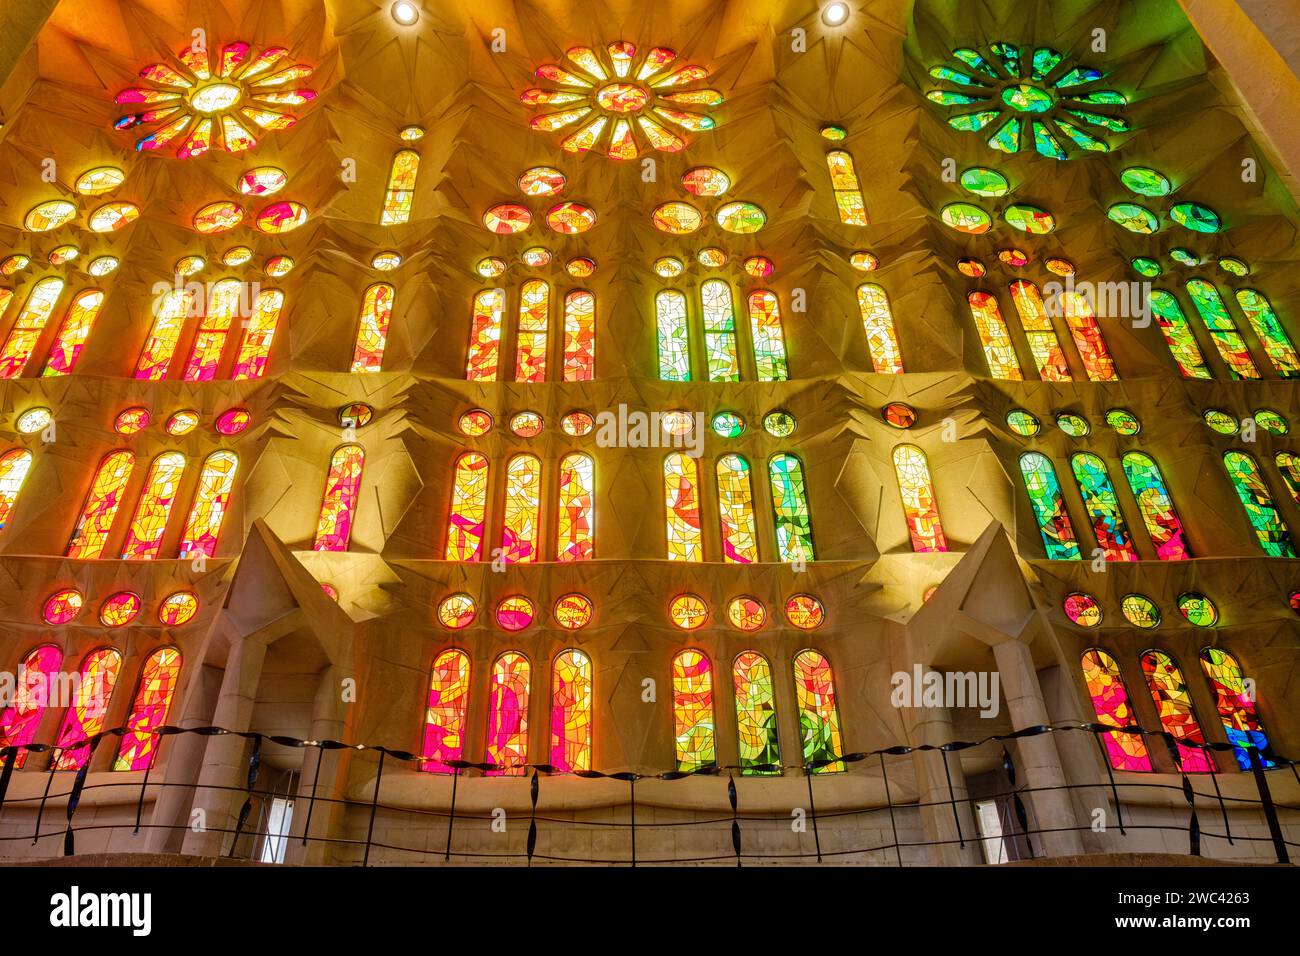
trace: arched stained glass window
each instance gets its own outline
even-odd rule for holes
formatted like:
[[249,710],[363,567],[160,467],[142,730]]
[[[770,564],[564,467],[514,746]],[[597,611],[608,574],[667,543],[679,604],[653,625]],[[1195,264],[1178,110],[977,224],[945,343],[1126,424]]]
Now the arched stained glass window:
[[[828,660],[820,653],[810,648],[795,655],[793,666],[804,764],[841,757],[844,751],[832,672]],[[815,773],[839,772],[845,769],[843,762],[837,761],[811,771]]]
[[676,770],[687,772],[716,765],[715,732],[711,668],[708,658],[699,651],[691,649],[683,651],[674,657],[672,665],[673,677],[673,710],[675,734]]
[[234,278],[224,278],[215,283],[211,289],[206,310],[200,319],[198,330],[182,375],[184,381],[210,381],[215,378],[232,322],[241,312],[245,284]]
[[432,666],[427,702],[421,755],[424,759],[419,766],[422,771],[447,773],[454,772],[445,761],[463,759],[469,695],[469,681],[470,665],[468,654],[455,648],[442,651],[436,658]]
[[1106,561],[1137,561],[1138,557],[1132,543],[1132,539],[1121,511],[1105,465],[1101,458],[1091,453],[1077,453],[1071,457],[1071,465],[1091,522],[1092,529]]
[[[1098,723],[1112,727],[1136,727],[1137,723],[1118,664],[1109,654],[1098,648],[1091,648],[1082,654],[1082,669],[1087,688]],[[1141,735],[1108,731],[1100,737],[1112,769],[1130,771],[1149,771],[1153,769],[1144,739]]]
[[143,380],[158,381],[165,378],[177,347],[186,317],[198,311],[198,285],[192,283],[181,289],[171,289],[158,298],[154,310],[154,321],[137,363],[133,378]]
[[712,279],[701,284],[701,297],[706,358],[708,365],[709,381],[740,381],[740,375],[735,320],[731,288],[724,280]]
[[410,218],[412,211],[414,192],[420,160],[419,152],[404,148],[395,154],[391,167],[380,221],[380,225],[392,225],[406,223]]
[[699,492],[699,473],[697,459],[679,452],[666,456],[664,466],[664,485],[666,517],[667,559],[699,562],[704,560]]
[[176,647],[163,647],[153,652],[145,661],[141,669],[134,700],[113,768],[116,771],[132,771],[149,769],[155,761],[160,739],[153,731],[165,725],[179,677],[182,660],[180,652]]
[[590,456],[575,453],[565,456],[560,462],[557,538],[557,561],[587,560],[594,556],[594,464]]
[[354,523],[365,456],[364,450],[358,444],[345,444],[334,451],[329,464],[313,547],[314,551],[347,551]]
[[752,563],[759,560],[749,463],[742,456],[731,454],[719,459],[716,469],[723,558],[732,563]]
[[96,471],[65,555],[75,559],[97,559],[101,557],[116,514],[122,500],[122,495],[133,468],[135,458],[131,452],[123,449],[111,452],[102,459]]
[[[17,669],[16,677],[8,705],[0,713],[0,747],[20,746],[32,743],[37,733],[41,719],[50,700],[50,690],[58,685],[58,676],[63,656],[61,649],[52,644],[39,646],[27,654]],[[15,755],[15,769],[22,769],[29,753],[24,750]]]
[[1240,289],[1235,292],[1235,298],[1261,343],[1273,366],[1282,378],[1300,378],[1300,360],[1289,338],[1266,297],[1253,289]]
[[1257,379],[1261,377],[1251,358],[1244,340],[1230,316],[1218,291],[1212,284],[1200,279],[1190,279],[1186,286],[1194,304],[1233,380],[1244,379]]
[[476,294],[473,301],[471,331],[467,362],[467,381],[491,381],[497,378],[500,356],[500,349],[505,303],[505,295],[503,289],[485,289]]
[[852,157],[847,151],[835,150],[827,153],[827,163],[837,208],[841,222],[848,225],[865,226],[870,223]]
[[550,764],[563,773],[592,769],[592,662],[586,654],[576,649],[567,649],[557,656],[552,667],[550,730],[551,751]]
[[193,557],[198,551],[211,558],[215,555],[220,532],[229,504],[229,500],[239,463],[238,456],[232,451],[220,450],[208,456],[203,463],[194,499],[183,531],[179,549],[179,557]]
[[1072,377],[1062,348],[1039,288],[1034,283],[1024,280],[1016,280],[1010,284],[1009,289],[1028,341],[1031,353],[1042,381],[1070,381]]
[[53,342],[42,375],[46,377],[65,375],[72,372],[105,300],[105,293],[94,289],[81,292],[72,301]]
[[152,560],[157,558],[170,514],[186,464],[186,456],[172,450],[157,456],[151,464],[123,545],[121,556],[122,560]]
[[678,290],[662,290],[655,295],[659,368],[659,378],[666,381],[687,381],[691,380],[689,338],[686,297]]
[[548,284],[539,280],[529,280],[521,288],[517,337],[515,381],[537,383],[545,381],[546,374],[550,292]]
[[811,561],[815,559],[812,537],[810,512],[806,484],[800,460],[792,454],[779,453],[769,460],[769,475],[773,506],[774,523],[779,559],[784,562]]
[[264,374],[271,347],[285,300],[283,291],[265,288],[258,295],[254,302],[252,315],[248,319],[234,362],[231,378],[236,381],[260,379]]
[[1020,468],[1031,505],[1044,545],[1047,558],[1053,560],[1081,560],[1081,553],[1065,505],[1060,487],[1051,460],[1037,452],[1026,452],[1019,457]]
[[897,336],[888,296],[882,287],[873,283],[864,283],[857,288],[857,296],[860,313],[874,370],[878,374],[901,374],[904,370]]
[[568,293],[565,298],[564,315],[564,348],[563,381],[568,382],[590,381],[594,379],[594,359],[596,328],[596,300],[594,294],[585,290],[576,290]]
[[537,457],[529,454],[520,454],[511,458],[507,463],[506,490],[502,539],[502,557],[506,563],[528,563],[538,560],[540,525],[540,502],[541,466]]
[[1205,361],[1194,334],[1175,296],[1165,290],[1151,290],[1147,300],[1167,345],[1182,375],[1187,378],[1209,379],[1213,377]]
[[479,561],[482,557],[482,545],[485,528],[489,472],[489,463],[486,457],[476,452],[466,452],[457,459],[453,474],[452,498],[449,515],[446,561]]
[[790,378],[779,301],[775,294],[766,290],[755,290],[747,298],[757,377],[757,381],[784,381]]
[[354,372],[377,372],[381,370],[387,335],[393,309],[395,294],[394,286],[386,283],[375,283],[366,289],[363,298],[353,359],[350,370]]
[[30,470],[33,455],[25,449],[13,449],[0,456],[0,530],[7,525],[20,492]]
[[1122,465],[1127,481],[1142,514],[1145,525],[1155,547],[1157,555],[1161,560],[1184,560],[1192,557],[1181,520],[1175,508],[1162,475],[1152,458],[1142,452],[1129,452],[1122,457]]
[[1091,304],[1086,296],[1078,292],[1069,291],[1061,294],[1062,311],[1090,381],[1118,381],[1115,366],[1104,339]]
[[49,276],[35,283],[29,293],[26,301],[0,351],[0,379],[14,379],[21,374],[44,328],[52,314],[64,287],[64,279]]
[[1224,461],[1228,474],[1261,546],[1268,555],[1275,557],[1297,557],[1288,527],[1274,503],[1271,494],[1254,458],[1243,452],[1234,450],[1224,454]]
[[[1293,499],[1300,505],[1300,457],[1286,451],[1277,453],[1275,457],[1275,462]],[[4,458],[0,458],[0,527],[3,527],[4,507],[4,489],[3,470]]]
[[109,707],[122,664],[122,655],[117,649],[109,647],[91,651],[83,660],[79,673],[79,679],[71,704],[65,712],[57,738],[52,764],[53,770],[78,770],[89,757],[90,743],[75,745],[100,733],[104,729]]
[[524,773],[528,747],[530,677],[530,665],[528,659],[518,652],[508,651],[499,656],[493,665],[491,677],[486,748],[487,762],[499,765],[506,769],[487,771],[488,775],[520,775]]
[[948,551],[926,457],[919,447],[908,444],[896,446],[893,452],[893,460],[913,549],[916,552]]
[[1013,343],[996,299],[992,294],[982,291],[973,291],[967,296],[970,309],[986,358],[992,378],[1018,381],[1023,379]]
[[1275,762],[1266,756],[1270,750],[1270,742],[1258,717],[1256,707],[1241,667],[1234,656],[1221,648],[1206,647],[1199,655],[1201,666],[1215,695],[1218,713],[1240,769],[1247,770],[1252,768],[1248,751],[1251,747],[1260,751],[1262,765],[1266,768],[1276,766]]
[[[755,651],[746,651],[738,655],[733,666],[733,682],[738,734],[739,760],[742,775],[780,774],[780,756],[775,699],[771,669],[767,659]],[[764,765],[774,765],[779,769],[767,770],[754,769]]]
[[1169,655],[1153,648],[1142,655],[1141,664],[1162,726],[1176,741],[1182,770],[1189,773],[1214,772],[1216,768],[1210,751],[1196,748],[1186,744],[1203,744],[1205,740],[1181,671]]

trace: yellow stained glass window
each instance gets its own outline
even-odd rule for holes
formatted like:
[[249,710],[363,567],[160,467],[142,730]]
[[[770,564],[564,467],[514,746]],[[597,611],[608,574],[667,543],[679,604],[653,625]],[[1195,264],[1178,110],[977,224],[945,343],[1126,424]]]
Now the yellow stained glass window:
[[537,560],[540,537],[540,504],[541,464],[535,455],[522,454],[512,457],[507,464],[506,491],[502,540],[502,556],[506,563],[529,563]]
[[394,286],[386,283],[376,283],[367,288],[363,297],[357,336],[351,368],[351,372],[379,372],[381,368],[395,296]]
[[901,374],[904,370],[888,296],[882,287],[873,283],[866,283],[858,287],[857,294],[860,313],[874,370],[878,374]]
[[587,560],[594,557],[594,462],[588,455],[575,453],[565,456],[560,462],[557,538],[557,561]]
[[664,486],[666,517],[667,559],[699,562],[704,560],[699,495],[699,473],[697,460],[681,452],[668,455],[664,463]]
[[592,711],[593,687],[591,659],[581,650],[569,649],[558,654],[553,664],[551,687],[551,764],[561,773],[592,769]]
[[136,379],[157,381],[165,378],[177,347],[186,317],[196,313],[198,309],[196,287],[187,286],[182,289],[170,289],[157,299],[154,310],[154,321],[137,363],[134,375]]
[[827,162],[840,221],[844,224],[864,227],[870,223],[853,160],[850,154],[842,150],[827,152]]
[[35,283],[28,295],[26,301],[0,351],[0,379],[13,379],[21,374],[34,348],[41,333],[51,316],[64,287],[64,280],[50,276]]
[[179,550],[180,557],[193,557],[197,552],[212,558],[215,553],[222,524],[225,517],[239,461],[235,452],[220,450],[209,455],[203,464],[193,502],[182,535]]
[[132,771],[149,769],[155,761],[161,737],[153,732],[165,724],[178,681],[181,665],[181,654],[176,647],[164,647],[152,653],[142,667],[133,704],[113,767],[115,771]]
[[404,149],[395,154],[391,168],[380,221],[381,225],[392,225],[404,223],[410,219],[412,211],[415,185],[420,161],[419,153],[409,149]]
[[919,447],[905,444],[896,447],[892,455],[913,550],[917,552],[948,551],[926,457]]
[[514,651],[507,651],[499,656],[493,665],[489,693],[489,707],[486,749],[488,762],[505,769],[488,771],[488,775],[519,775],[524,774],[528,748],[530,679],[530,665],[526,656]]
[[832,672],[828,660],[816,650],[805,650],[796,655],[793,664],[804,764],[829,760],[834,761],[812,769],[813,773],[839,772],[845,769],[844,762],[832,759],[843,755],[844,749]]
[[93,325],[104,303],[105,295],[102,291],[92,289],[81,292],[72,301],[59,328],[49,353],[42,375],[48,377],[68,374],[72,371],[87,340]]
[[497,378],[500,356],[500,348],[505,302],[504,292],[500,289],[485,289],[476,294],[473,302],[470,341],[467,360],[467,381],[491,381]]
[[19,494],[30,470],[33,456],[31,452],[24,449],[13,449],[0,456],[0,529],[4,529],[10,518]]
[[716,764],[715,730],[711,667],[708,658],[697,650],[689,649],[676,655],[672,662],[673,706],[676,764],[677,771],[689,772]]
[[242,304],[243,294],[247,286],[235,278],[226,278],[215,283],[211,289],[205,314],[201,317],[198,329],[182,376],[184,381],[210,381],[215,378],[232,322],[239,316],[249,311]]
[[129,450],[117,450],[106,455],[101,461],[92,480],[91,485],[65,554],[68,558],[83,559],[97,559],[101,557],[125,488],[133,468],[135,457]]
[[177,451],[162,453],[152,462],[120,555],[125,560],[152,560],[157,557],[168,520],[186,464],[185,456]]
[[539,280],[530,280],[523,284],[520,295],[519,316],[517,339],[515,380],[519,382],[537,383],[545,381],[546,375],[550,292],[548,284]]
[[335,450],[330,460],[318,521],[313,551],[347,551],[356,513],[365,453],[359,444],[346,444]]
[[594,368],[596,301],[594,294],[585,290],[576,290],[566,294],[564,310],[564,349],[563,380],[567,382],[588,381],[594,379]]
[[243,337],[235,357],[231,378],[236,381],[262,378],[264,374],[271,346],[285,299],[282,291],[271,289],[261,290],[254,302],[252,314],[247,321]]
[[446,561],[479,561],[482,557],[482,546],[485,529],[489,471],[488,458],[476,452],[466,452],[457,459],[453,474],[451,506],[449,516]]
[[992,294],[982,291],[973,291],[967,296],[970,309],[985,355],[992,376],[999,379],[1019,381],[1023,378],[1014,347],[996,299]]
[[749,462],[739,455],[731,454],[720,458],[716,468],[723,557],[729,563],[752,563],[759,560],[757,543]]

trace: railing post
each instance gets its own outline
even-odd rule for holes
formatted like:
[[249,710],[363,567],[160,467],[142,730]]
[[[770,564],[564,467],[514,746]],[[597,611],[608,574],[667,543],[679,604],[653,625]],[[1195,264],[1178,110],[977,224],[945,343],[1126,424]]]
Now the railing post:
[[367,832],[366,842],[363,860],[363,867],[368,866],[368,861],[372,840],[376,813],[380,792],[380,788],[386,752],[384,748],[378,748],[380,755]]
[[1286,864],[1290,862],[1287,848],[1268,785],[1259,750],[1255,746],[1245,748],[1249,756],[1255,781],[1260,794],[1263,810],[1279,863]]
[[812,824],[814,836],[816,853],[818,863],[822,862],[822,858],[814,797],[812,783],[812,768],[810,764],[805,764],[804,768],[806,777],[809,801],[809,814]]

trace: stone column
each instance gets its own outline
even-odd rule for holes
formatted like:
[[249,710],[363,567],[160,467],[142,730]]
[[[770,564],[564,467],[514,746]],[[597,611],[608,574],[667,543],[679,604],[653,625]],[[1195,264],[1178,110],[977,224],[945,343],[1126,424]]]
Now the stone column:
[[[936,751],[922,751],[912,754],[925,840],[937,844],[928,848],[929,865],[975,865],[984,862],[979,847],[979,834],[969,803],[969,797],[959,755],[947,754],[947,774],[944,768],[945,755]],[[956,739],[948,708],[912,707],[901,710],[911,745],[943,745]]]
[[[340,864],[354,862],[346,856],[352,849],[324,843],[323,838],[344,836],[345,810],[342,804],[325,802],[345,797],[350,751],[309,748],[304,750],[304,758],[294,805],[293,818],[286,855],[287,862],[311,865]],[[343,673],[336,665],[322,671],[314,703],[310,735],[313,740],[348,741],[344,705],[341,699]],[[310,828],[307,835],[313,838],[304,847],[302,841],[311,807]],[[317,781],[315,805],[311,804],[313,781]]]

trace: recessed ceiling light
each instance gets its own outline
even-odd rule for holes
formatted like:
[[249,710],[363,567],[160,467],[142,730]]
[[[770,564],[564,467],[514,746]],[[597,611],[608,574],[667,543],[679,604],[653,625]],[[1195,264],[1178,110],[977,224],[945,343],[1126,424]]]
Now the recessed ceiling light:
[[848,19],[849,13],[849,8],[847,4],[843,2],[832,2],[823,8],[822,15],[822,19],[827,25],[834,26],[842,25]]
[[407,0],[399,0],[391,6],[391,16],[400,24],[406,26],[412,25],[418,21],[420,11],[416,4]]

